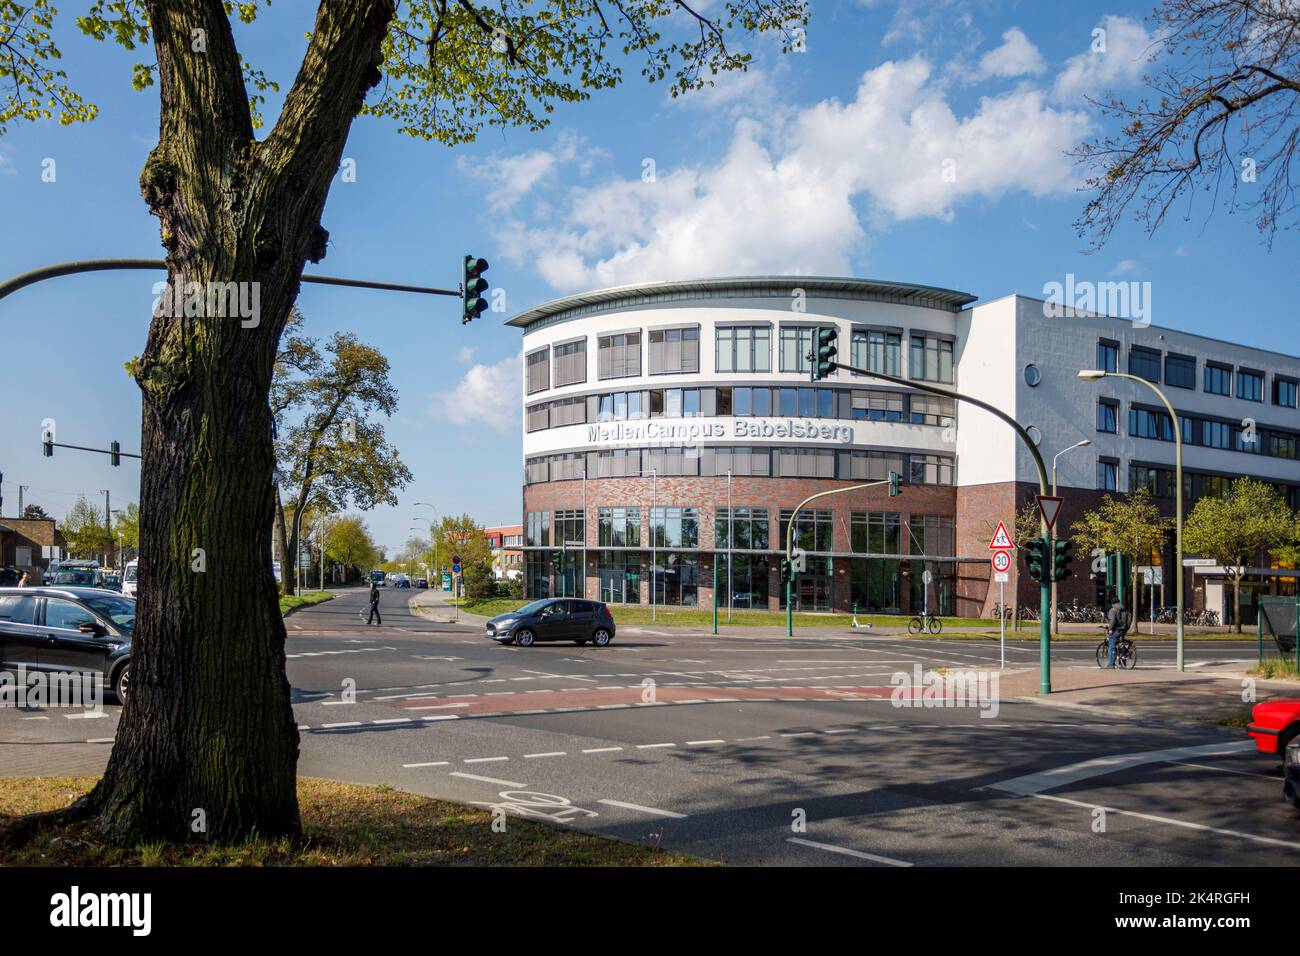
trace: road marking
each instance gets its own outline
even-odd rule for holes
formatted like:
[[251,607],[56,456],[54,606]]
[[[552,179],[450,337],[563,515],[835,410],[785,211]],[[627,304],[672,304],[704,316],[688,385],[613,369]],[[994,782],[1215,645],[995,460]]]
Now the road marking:
[[441,766],[449,765],[449,761],[438,761],[434,762],[410,763],[401,765],[405,768],[417,768]]
[[689,746],[698,746],[709,745],[724,744],[726,740],[720,739],[713,739],[709,740],[702,740],[688,741],[685,743]]
[[1212,771],[1260,778],[1275,782],[1277,781],[1277,777],[1262,773],[1246,771],[1182,761],[1170,761],[1171,764]]
[[433,705],[422,705],[405,707],[405,709],[416,711],[440,709],[462,708],[466,708],[471,705],[466,702],[460,702],[456,703],[448,703]]
[[764,735],[760,736],[755,736],[751,737],[737,738],[735,742],[744,742],[771,739],[770,735]]
[[637,749],[648,749],[671,748],[676,746],[676,743],[658,743],[646,745],[637,745]]
[[494,756],[496,757],[480,758],[465,758],[463,762],[467,764],[499,762],[507,761],[509,758],[506,756]]
[[680,819],[686,817],[686,814],[654,808],[639,805],[615,800],[605,799],[601,799],[596,802],[604,805],[613,806],[668,818]]
[[500,785],[515,788],[522,788],[528,785],[524,783],[482,776],[461,772],[452,771],[449,775],[457,777]]
[[1199,831],[1213,833],[1291,849],[1300,850],[1300,842],[1295,842],[1260,836],[1239,831],[1224,829],[1198,823],[1089,803],[1041,793],[1031,793],[1033,797],[1071,805],[1091,810],[1101,809],[1107,813],[1112,813]]
[[526,673],[538,675],[545,678],[564,679],[577,679],[595,683],[594,679],[584,677],[576,675],[564,675],[548,672],[538,671],[527,669],[522,669]]
[[786,841],[793,843],[834,853],[872,861],[898,867],[912,867],[912,863],[872,854],[834,845],[816,842],[795,837],[789,837]]
[[108,716],[104,711],[85,711],[84,712],[72,714],[64,714],[66,719],[100,719]]
[[411,722],[411,718],[393,718],[391,719],[387,719],[375,720],[371,722],[374,725],[386,725],[407,723]]
[[322,729],[329,729],[349,727],[362,726],[362,722],[358,721],[353,721],[349,722],[343,722],[327,723],[320,725]]
[[1038,795],[1043,791],[1151,763],[1176,761],[1184,758],[1235,753],[1255,749],[1254,740],[1239,742],[1224,742],[1205,745],[1100,757],[987,785],[981,789],[997,790],[1019,796]]
[[620,746],[615,746],[612,747],[584,749],[582,753],[600,753],[622,751],[624,748]]
[[560,756],[564,756],[568,753],[561,751],[559,752],[548,752],[527,754],[523,755],[525,759],[540,758]]
[[460,715],[454,714],[447,714],[445,715],[429,715],[421,718],[422,721],[431,721],[452,720],[459,719]]
[[113,743],[115,739],[111,737],[109,738],[95,738],[86,740],[86,743],[91,744]]

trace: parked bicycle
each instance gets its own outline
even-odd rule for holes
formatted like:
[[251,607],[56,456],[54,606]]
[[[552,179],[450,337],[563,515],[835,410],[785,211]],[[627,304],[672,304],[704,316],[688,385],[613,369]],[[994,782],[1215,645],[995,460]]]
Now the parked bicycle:
[[932,634],[939,634],[942,629],[942,623],[940,619],[926,611],[910,618],[908,629],[909,635],[916,635],[924,632]]
[[1008,620],[1012,620],[1014,613],[1014,606],[1009,604],[1004,604],[996,601],[991,612],[991,617],[995,620],[1003,619]]

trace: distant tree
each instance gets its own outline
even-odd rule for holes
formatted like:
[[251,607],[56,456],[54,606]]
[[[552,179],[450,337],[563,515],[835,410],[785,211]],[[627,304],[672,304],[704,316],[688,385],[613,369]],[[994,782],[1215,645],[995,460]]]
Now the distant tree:
[[481,562],[465,566],[462,574],[463,578],[464,595],[468,599],[474,601],[491,599],[496,597],[496,585],[490,564],[485,564]]
[[1226,497],[1204,497],[1197,501],[1184,526],[1184,547],[1188,552],[1212,559],[1225,568],[1233,587],[1234,626],[1237,633],[1242,631],[1240,592],[1242,579],[1249,564],[1260,552],[1287,545],[1294,533],[1295,519],[1282,495],[1272,485],[1246,478],[1237,478],[1231,485]]
[[79,496],[65,518],[59,530],[64,538],[69,556],[89,559],[103,556],[109,546],[110,537],[103,515],[103,510],[88,502],[84,496]]
[[341,511],[351,504],[366,511],[380,504],[397,505],[395,491],[405,486],[412,475],[386,440],[382,425],[369,419],[374,414],[392,415],[398,405],[397,394],[389,380],[389,361],[375,348],[360,343],[352,333],[336,333],[322,353],[316,341],[301,335],[302,315],[294,310],[277,361],[271,394],[277,459],[276,522],[283,557],[282,591],[292,594],[301,520],[309,508],[326,512]]
[[25,506],[20,517],[31,520],[48,520],[50,517],[46,511],[38,504],[32,503]]
[[346,568],[352,569],[358,573],[363,573],[374,564],[377,553],[375,545],[362,518],[355,515],[345,515],[332,522],[326,534],[326,553],[328,557]]
[[1248,211],[1270,243],[1277,230],[1295,227],[1300,190],[1300,5],[1292,0],[1163,0],[1151,16],[1154,39],[1149,58],[1162,63],[1159,72],[1144,77],[1151,97],[1129,102],[1110,94],[1097,105],[1120,124],[1119,133],[1081,145],[1073,154],[1089,172],[1085,187],[1095,192],[1075,225],[1081,235],[1102,246],[1129,207],[1148,234],[1155,231],[1177,203],[1189,217],[1195,195],[1206,194],[1211,205],[1222,201],[1229,212]]
[[114,519],[113,536],[114,542],[119,542],[127,549],[139,549],[139,523],[140,519],[139,504],[132,502],[127,505],[125,509],[117,512]]
[[1099,509],[1087,512],[1070,527],[1070,534],[1079,552],[1084,555],[1098,550],[1126,556],[1131,560],[1132,578],[1131,596],[1135,621],[1139,613],[1137,589],[1138,567],[1151,560],[1152,555],[1161,552],[1174,521],[1164,516],[1147,489],[1142,487],[1124,497],[1116,498],[1106,494]]

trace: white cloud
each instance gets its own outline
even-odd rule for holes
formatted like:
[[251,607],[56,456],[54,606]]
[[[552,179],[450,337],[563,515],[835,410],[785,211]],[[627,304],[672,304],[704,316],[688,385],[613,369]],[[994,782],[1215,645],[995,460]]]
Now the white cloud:
[[591,158],[604,152],[586,146],[582,138],[570,133],[561,133],[553,149],[536,149],[515,156],[472,159],[462,157],[457,161],[461,171],[492,183],[493,188],[489,194],[489,205],[495,212],[512,208],[539,184],[553,177],[562,165],[576,162],[579,170],[584,175],[590,170]]
[[950,219],[958,202],[1019,191],[1038,196],[1066,194],[1076,187],[1075,169],[1065,153],[1090,130],[1085,113],[1049,107],[1043,91],[1026,86],[1002,95],[982,98],[973,114],[957,117],[925,58],[885,63],[865,73],[852,101],[826,100],[779,119],[737,121],[726,154],[716,163],[658,171],[656,181],[615,180],[590,188],[575,188],[543,228],[512,221],[499,238],[509,259],[535,263],[550,285],[562,290],[683,277],[760,273],[827,274],[848,272],[850,254],[865,232],[858,205],[877,217]]
[[467,364],[471,362],[475,353],[475,349],[470,346],[462,346],[458,351],[456,361],[461,364]]
[[1046,63],[1040,52],[1019,27],[1012,27],[1003,34],[1003,44],[985,54],[981,59],[979,65],[980,76],[1014,77],[1029,74],[1037,75],[1045,71]]
[[1139,22],[1128,17],[1107,15],[1096,29],[1104,32],[1091,38],[1088,50],[1069,59],[1056,79],[1052,92],[1053,98],[1058,101],[1080,100],[1087,95],[1098,95],[1108,90],[1130,85],[1141,77],[1149,61],[1155,39]]
[[502,433],[517,433],[521,426],[520,415],[522,400],[522,352],[492,364],[477,364],[471,367],[451,390],[437,394],[429,411],[430,415],[460,426],[484,425]]
[[1111,271],[1111,275],[1116,276],[1129,274],[1137,271],[1138,265],[1137,261],[1132,259],[1123,259],[1118,262]]

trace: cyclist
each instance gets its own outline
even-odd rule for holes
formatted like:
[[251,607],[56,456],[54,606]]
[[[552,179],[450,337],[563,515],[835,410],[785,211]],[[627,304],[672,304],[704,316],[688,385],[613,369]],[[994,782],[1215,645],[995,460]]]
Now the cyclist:
[[1118,641],[1127,634],[1132,624],[1132,615],[1117,598],[1107,613],[1106,618],[1106,625],[1109,649],[1109,669],[1116,669],[1116,654]]

